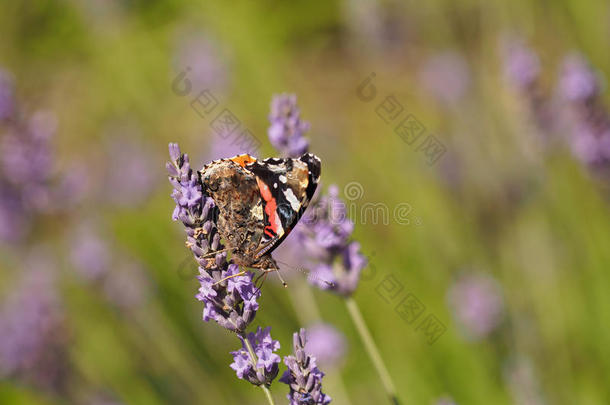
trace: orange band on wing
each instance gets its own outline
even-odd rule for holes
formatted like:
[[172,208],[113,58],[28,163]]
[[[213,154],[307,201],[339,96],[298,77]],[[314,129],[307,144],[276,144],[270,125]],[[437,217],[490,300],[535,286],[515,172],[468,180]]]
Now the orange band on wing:
[[240,155],[230,158],[230,160],[238,164],[244,168],[245,168],[246,165],[256,162],[256,158],[253,157],[247,154],[242,154],[244,155]]
[[262,198],[266,201],[265,212],[269,220],[269,225],[265,227],[266,234],[269,228],[275,235],[268,235],[271,236],[276,236],[279,232],[279,226],[280,222],[276,212],[277,206],[276,200],[273,197],[267,185],[259,179],[257,177],[257,182],[259,187]]

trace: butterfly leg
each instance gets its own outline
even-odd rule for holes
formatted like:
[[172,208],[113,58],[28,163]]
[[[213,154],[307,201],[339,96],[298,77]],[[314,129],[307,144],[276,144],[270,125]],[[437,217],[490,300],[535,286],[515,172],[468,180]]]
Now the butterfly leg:
[[216,285],[234,277],[242,276],[242,275],[246,274],[246,271],[243,270],[237,273],[226,277],[214,283],[213,285]]
[[208,258],[213,257],[218,254],[221,253],[226,252],[232,250],[228,248],[227,248],[219,250],[210,252],[204,255],[200,256],[200,258]]
[[252,265],[253,268],[256,268],[261,270],[263,274],[261,276],[265,275],[265,280],[267,274],[271,272],[276,272],[283,286],[286,287],[288,286],[282,277],[280,273],[279,268],[273,259],[269,256],[265,256],[258,262]]

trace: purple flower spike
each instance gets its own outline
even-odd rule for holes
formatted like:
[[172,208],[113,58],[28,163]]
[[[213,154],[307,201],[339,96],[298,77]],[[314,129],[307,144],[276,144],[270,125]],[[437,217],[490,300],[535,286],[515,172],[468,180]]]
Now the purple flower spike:
[[64,392],[69,368],[67,358],[67,345],[69,341],[68,327],[63,306],[58,293],[52,268],[47,268],[48,260],[43,263],[25,271],[22,278],[5,298],[0,313],[0,379],[11,377],[43,389],[59,393]]
[[592,70],[585,59],[580,54],[571,54],[564,60],[559,87],[561,94],[565,99],[574,102],[582,102],[594,97],[598,94],[600,89],[598,79],[596,75]]
[[57,123],[52,113],[38,112],[30,116],[13,114],[9,116],[7,111],[14,108],[7,105],[9,96],[7,92],[11,93],[10,97],[12,102],[12,90],[8,90],[5,74],[0,71],[0,118],[3,135],[0,139],[0,242],[16,243],[23,239],[32,228],[30,225],[35,222],[36,216],[49,214],[61,210],[65,210],[67,205],[57,186],[53,168],[54,164],[54,155],[51,141],[56,129]]
[[311,271],[308,278],[310,283],[322,289],[334,291],[344,296],[351,295],[357,287],[362,269],[366,266],[367,260],[360,252],[360,247],[357,242],[349,241],[355,225],[347,216],[344,203],[338,196],[338,190],[336,186],[330,186],[327,195],[322,196],[313,206],[304,219],[298,234],[307,253],[315,259],[309,264]]
[[169,175],[169,180],[174,189],[172,195],[176,205],[172,218],[183,223],[187,236],[186,244],[191,250],[199,266],[199,277],[200,287],[196,298],[204,303],[203,320],[207,322],[213,320],[225,328],[241,334],[253,320],[258,309],[258,301],[261,292],[254,284],[252,274],[248,272],[241,274],[238,266],[226,260],[226,252],[214,253],[223,249],[215,223],[218,213],[214,200],[203,193],[203,186],[197,173],[191,169],[188,156],[181,153],[177,144],[169,144],[170,161],[166,165]]
[[458,102],[465,96],[469,89],[471,80],[471,75],[469,66],[465,58],[458,51],[447,50],[431,56],[424,64],[419,74],[422,83],[425,89],[440,103],[452,105]]
[[502,319],[503,313],[503,303],[500,288],[494,279],[485,275],[467,275],[458,280],[450,289],[448,295],[449,304],[457,321],[462,328],[464,333],[469,339],[478,340],[487,336],[498,326]]
[[310,356],[305,350],[306,342],[306,336],[304,328],[299,331],[294,333],[293,337],[294,355],[284,357],[284,362],[288,368],[279,381],[289,385],[290,391],[287,396],[291,405],[303,405],[326,404],[331,403],[331,397],[322,392],[322,379],[324,375],[317,367],[315,357]]
[[540,63],[538,55],[532,49],[528,48],[524,42],[519,39],[510,39],[503,45],[504,67],[504,72],[506,77],[510,83],[515,85],[521,89],[527,89],[536,82],[540,74]]
[[577,54],[567,56],[564,62],[559,87],[559,92],[562,98],[567,127],[570,131],[569,143],[575,156],[584,163],[597,174],[607,177],[609,172],[610,164],[610,115],[601,95],[601,87],[599,78],[582,56]]
[[309,142],[303,135],[309,128],[309,123],[302,121],[300,117],[300,111],[296,103],[296,96],[289,94],[275,95],[271,103],[271,112],[269,119],[271,124],[268,130],[268,134],[271,144],[286,157],[298,157],[307,152],[309,146]]
[[[276,377],[278,373],[279,369],[280,356],[274,353],[280,348],[279,342],[271,338],[270,333],[270,327],[263,329],[259,327],[255,333],[248,333],[246,337],[239,336],[242,341],[242,348],[231,353],[235,361],[229,366],[236,371],[238,378],[246,380],[257,386],[262,385],[269,386]],[[253,357],[250,349],[255,353]]]

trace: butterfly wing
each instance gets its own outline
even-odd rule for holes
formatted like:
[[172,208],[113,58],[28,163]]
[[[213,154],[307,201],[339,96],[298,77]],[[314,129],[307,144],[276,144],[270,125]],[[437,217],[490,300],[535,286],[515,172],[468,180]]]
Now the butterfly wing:
[[281,243],[294,227],[303,214],[314,194],[320,177],[321,169],[321,163],[319,158],[312,154],[306,154],[297,159],[293,158],[280,159],[276,158],[269,158],[262,161],[256,161],[246,164],[246,169],[252,172],[256,177],[263,203],[265,224],[263,237],[261,243],[262,248],[258,256],[271,251]]

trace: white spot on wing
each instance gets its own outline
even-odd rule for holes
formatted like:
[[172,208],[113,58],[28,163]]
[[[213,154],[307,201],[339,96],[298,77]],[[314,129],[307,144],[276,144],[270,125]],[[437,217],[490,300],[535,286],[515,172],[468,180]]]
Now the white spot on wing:
[[290,204],[293,211],[298,212],[300,208],[301,205],[294,194],[292,190],[293,189],[287,188],[284,194],[286,198]]
[[287,177],[284,175],[280,175],[279,178],[280,182],[284,183],[284,185],[287,181]]

